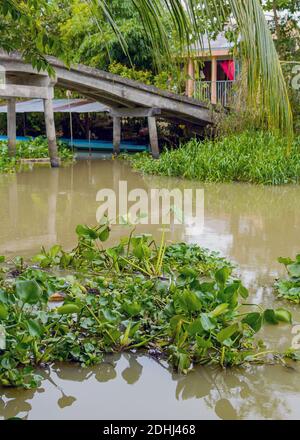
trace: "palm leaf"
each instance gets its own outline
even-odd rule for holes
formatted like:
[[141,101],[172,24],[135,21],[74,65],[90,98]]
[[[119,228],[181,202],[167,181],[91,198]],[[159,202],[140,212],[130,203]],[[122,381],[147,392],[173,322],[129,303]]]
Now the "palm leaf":
[[[192,42],[196,39],[201,47],[203,43],[202,37],[199,33],[199,21],[210,23],[210,28],[220,29],[228,17],[227,11],[228,7],[237,26],[241,37],[241,56],[243,61],[247,66],[248,105],[254,107],[258,104],[262,119],[267,121],[269,129],[279,129],[285,134],[291,136],[293,132],[293,126],[292,115],[286,86],[277,52],[261,6],[259,0],[215,0],[131,0],[139,12],[144,28],[155,53],[170,58],[170,37],[165,28],[163,19],[164,14],[168,14],[175,28],[183,50],[189,50]],[[85,0],[94,2],[107,17],[125,49],[126,44],[123,40],[107,4],[106,0]],[[259,95],[259,103],[256,102]]]

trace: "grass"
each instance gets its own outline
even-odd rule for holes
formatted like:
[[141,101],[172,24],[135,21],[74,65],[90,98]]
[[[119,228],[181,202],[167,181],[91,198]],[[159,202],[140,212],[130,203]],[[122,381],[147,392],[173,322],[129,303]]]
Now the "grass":
[[[4,173],[15,172],[18,166],[21,159],[36,159],[45,158],[49,157],[48,148],[48,143],[46,138],[40,136],[34,139],[27,141],[23,141],[17,142],[16,157],[11,159],[8,154],[8,146],[7,141],[0,141],[0,173]],[[62,142],[58,141],[58,151],[60,160],[64,162],[73,160],[73,154],[66,144]]]
[[207,182],[245,182],[269,185],[277,185],[300,182],[300,137],[296,138],[289,147],[286,139],[268,132],[258,131],[246,131],[241,134],[236,134],[214,140],[207,140],[203,142],[194,139],[176,149],[164,151],[158,160],[153,160],[149,154],[141,153],[126,157],[130,162],[134,169],[147,174],[181,177],[192,180]]

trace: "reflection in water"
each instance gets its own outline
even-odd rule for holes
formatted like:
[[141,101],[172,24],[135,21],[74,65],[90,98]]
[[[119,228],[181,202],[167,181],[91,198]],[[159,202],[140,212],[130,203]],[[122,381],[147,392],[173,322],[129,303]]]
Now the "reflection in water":
[[[300,414],[299,406],[295,405],[295,399],[300,392],[298,377],[299,371],[284,366],[263,366],[222,371],[218,368],[198,367],[187,376],[182,376],[162,368],[147,357],[129,354],[108,356],[103,364],[93,368],[84,369],[76,366],[58,364],[52,367],[49,372],[43,371],[43,388],[35,391],[8,389],[3,390],[0,400],[0,416],[5,419],[18,416],[24,418],[89,418],[93,419],[142,417],[157,418],[194,418],[245,419],[249,418],[268,419],[299,418]],[[150,376],[154,374],[156,379],[160,376],[159,383],[152,382]],[[70,395],[68,389],[73,389],[76,396]],[[280,375],[280,387],[276,381]],[[141,373],[144,368],[146,378]]]
[[[127,180],[129,191],[136,188],[149,190],[153,188],[204,188],[205,200],[205,228],[198,236],[187,237],[184,225],[171,226],[167,236],[168,240],[178,241],[182,240],[195,241],[201,245],[219,251],[237,263],[242,277],[252,292],[251,301],[270,305],[274,300],[271,284],[274,278],[282,274],[283,270],[276,261],[278,256],[292,256],[299,252],[300,186],[266,187],[238,184],[202,184],[176,179],[142,176],[129,170],[128,166],[122,161],[92,161],[80,161],[72,167],[56,169],[37,168],[29,172],[0,177],[0,255],[12,256],[18,254],[29,256],[38,251],[42,244],[48,247],[57,242],[69,249],[75,245],[75,228],[78,223],[95,224],[97,207],[96,194],[100,189],[107,188],[118,190],[119,180]],[[25,418],[170,418],[219,418],[223,419],[242,418],[300,418],[300,385],[297,371],[279,366],[257,366],[246,369],[221,370],[209,367],[200,367],[186,377],[178,375],[149,357],[124,354],[107,357],[103,364],[94,368],[84,369],[76,365],[57,364],[41,373],[44,377],[43,389],[32,391],[5,389],[0,390],[0,417],[7,418],[18,416]],[[280,325],[275,327],[266,327],[262,333],[267,345],[281,349],[291,344],[291,329]],[[115,226],[108,244],[115,243],[119,237],[128,233],[128,229],[123,226]],[[152,232],[158,239],[162,233],[158,226],[139,225],[136,232]],[[300,322],[299,306],[289,306],[296,322]]]

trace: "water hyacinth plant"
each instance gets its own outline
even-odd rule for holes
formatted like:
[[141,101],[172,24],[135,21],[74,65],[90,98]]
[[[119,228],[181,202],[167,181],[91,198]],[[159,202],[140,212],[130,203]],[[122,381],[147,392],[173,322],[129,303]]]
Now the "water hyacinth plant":
[[275,284],[275,288],[277,292],[279,298],[282,298],[298,304],[300,303],[300,254],[296,256],[295,261],[290,258],[285,258],[281,257],[277,260],[285,266],[287,271],[288,277],[283,279],[278,280]]
[[135,169],[144,173],[149,174],[178,177],[205,182],[245,182],[269,185],[277,185],[293,183],[300,183],[300,138],[295,139],[287,152],[288,139],[265,131],[250,131],[231,135],[213,140],[200,141],[193,139],[177,149],[164,151],[158,160],[153,160],[147,153],[141,153],[126,157]]
[[[28,139],[28,141],[21,141],[17,142],[16,153],[16,158],[9,157],[8,152],[8,146],[7,141],[0,141],[0,173],[4,173],[13,172],[18,168],[21,159],[41,159],[49,157],[48,142],[46,138],[40,135],[39,137]],[[57,144],[59,157],[62,162],[69,162],[73,161],[74,155],[73,153],[64,142],[58,141]]]
[[[240,280],[232,276],[233,267],[228,261],[196,245],[183,243],[167,244],[163,238],[159,246],[150,235],[135,236],[131,234],[120,241],[118,245],[105,249],[102,244],[109,236],[109,225],[105,222],[95,227],[77,226],[78,244],[71,252],[66,252],[57,244],[48,251],[44,249],[27,264],[20,257],[8,262],[1,256],[0,307],[0,385],[11,386],[36,387],[41,379],[35,372],[36,367],[57,361],[77,362],[84,366],[101,362],[104,354],[126,350],[143,350],[159,359],[166,359],[177,371],[185,373],[195,364],[215,364],[225,367],[266,360],[266,355],[273,355],[273,359],[280,357],[278,353],[265,349],[263,343],[256,340],[255,335],[264,323],[291,322],[291,314],[284,309],[264,310],[260,307],[242,304],[247,300],[248,292]],[[49,302],[58,296],[62,301],[55,307],[49,307]]]

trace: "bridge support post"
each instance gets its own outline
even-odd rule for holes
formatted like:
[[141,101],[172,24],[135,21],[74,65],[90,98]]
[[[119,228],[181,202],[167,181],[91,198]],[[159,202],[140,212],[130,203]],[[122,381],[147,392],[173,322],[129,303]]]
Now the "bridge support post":
[[151,150],[152,157],[156,159],[159,158],[159,153],[158,136],[157,129],[156,118],[154,117],[148,117],[148,121],[149,135]]
[[44,110],[45,118],[46,132],[48,140],[48,145],[50,161],[52,167],[59,167],[58,148],[57,150],[56,133],[55,129],[54,116],[52,99],[44,99]]
[[216,57],[212,57],[212,62],[211,60],[212,65],[211,78],[212,78],[211,83],[211,100],[212,104],[216,104],[217,102],[217,59]]
[[113,152],[114,154],[118,154],[120,153],[121,133],[121,117],[117,116],[114,116],[113,119]]
[[194,60],[190,58],[188,61],[188,78],[186,84],[186,94],[188,97],[192,97],[194,96],[195,84],[195,71]]
[[9,156],[14,157],[16,154],[16,99],[11,97],[8,101],[7,110],[7,128],[8,144],[8,148]]

